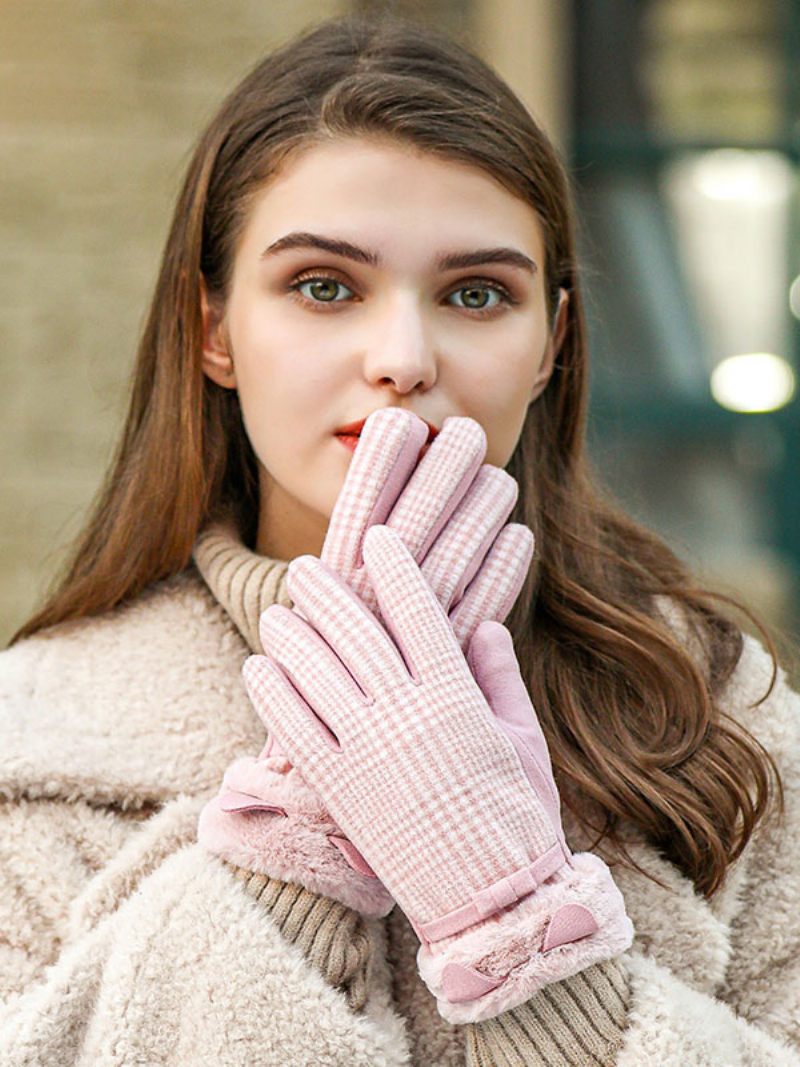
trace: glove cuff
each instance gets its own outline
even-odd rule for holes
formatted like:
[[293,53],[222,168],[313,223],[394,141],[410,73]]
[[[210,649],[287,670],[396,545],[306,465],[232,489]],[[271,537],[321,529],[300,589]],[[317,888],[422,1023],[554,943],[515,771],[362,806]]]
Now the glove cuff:
[[238,867],[303,887],[313,893],[335,900],[368,918],[382,918],[392,910],[394,900],[295,769],[284,757],[257,759],[248,757],[235,761],[226,772],[220,793],[206,804],[198,819],[198,841],[210,852]]
[[534,892],[514,906],[498,912],[454,936],[432,943],[423,940],[417,955],[419,972],[436,999],[439,1012],[450,1023],[460,1024],[483,1021],[523,1004],[545,985],[562,980],[590,966],[623,953],[632,943],[633,927],[625,912],[624,900],[604,862],[592,853],[576,854]]

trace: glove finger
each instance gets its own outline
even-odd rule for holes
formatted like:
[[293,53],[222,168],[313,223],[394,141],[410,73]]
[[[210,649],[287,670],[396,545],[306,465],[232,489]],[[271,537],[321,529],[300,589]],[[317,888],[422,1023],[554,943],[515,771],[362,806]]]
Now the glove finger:
[[342,743],[342,731],[349,716],[345,713],[349,709],[358,709],[372,702],[371,697],[361,689],[352,673],[313,625],[303,620],[293,611],[280,605],[273,605],[261,616],[260,627],[261,640],[265,651],[287,677],[306,703]]
[[[305,555],[297,558],[290,563],[287,576],[287,587],[296,607],[301,609],[315,631],[324,640],[364,694],[371,698],[388,687],[394,687],[408,680],[408,672],[400,652],[376,617],[342,578],[316,557]],[[385,526],[373,526],[367,534],[375,530],[386,530]]]
[[386,408],[373,412],[365,421],[360,438],[330,520],[320,558],[354,587],[365,580],[357,574],[363,567],[361,550],[364,534],[370,525],[383,522],[389,514],[418,461],[420,451],[428,437],[428,429],[424,422],[412,413],[398,408]]
[[503,623],[515,604],[529,571],[535,545],[533,532],[523,524],[507,524],[500,532],[477,574],[449,615],[450,623],[462,649],[466,649],[476,629],[482,621],[493,620]]
[[244,663],[242,673],[247,691],[256,712],[267,729],[276,736],[283,749],[298,767],[306,766],[311,759],[317,766],[338,748],[338,742],[327,726],[308,705],[283,672],[267,655],[252,655]]
[[462,658],[446,614],[436,598],[417,564],[397,534],[387,526],[375,526],[368,531],[364,543],[364,558],[386,630],[406,661],[408,672],[415,681],[421,681],[423,665],[427,674],[434,670],[438,673]]
[[[421,565],[422,572],[445,611],[460,600],[464,591],[480,568],[486,555],[515,505],[519,493],[516,480],[500,468],[483,465],[463,499],[434,544],[427,553]],[[404,537],[404,542],[408,547],[408,540]]]
[[391,513],[384,522],[398,534],[416,561],[421,562],[442,531],[449,526],[449,520],[469,490],[481,468],[487,445],[485,431],[475,420],[465,417],[447,417],[442,429],[414,471]]

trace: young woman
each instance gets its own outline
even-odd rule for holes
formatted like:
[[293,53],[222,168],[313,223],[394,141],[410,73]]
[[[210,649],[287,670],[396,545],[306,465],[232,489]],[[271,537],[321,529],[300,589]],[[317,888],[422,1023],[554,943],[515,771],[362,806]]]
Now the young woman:
[[800,828],[799,702],[782,673],[656,537],[636,525],[593,490],[584,457],[587,357],[568,185],[552,147],[508,88],[483,63],[449,40],[398,21],[329,20],[266,58],[230,96],[197,145],[176,209],[139,355],[127,423],[103,492],[56,591],[0,657],[0,779],[2,818],[0,1064],[24,1064],[677,1065],[800,1064],[800,864],[792,848]]

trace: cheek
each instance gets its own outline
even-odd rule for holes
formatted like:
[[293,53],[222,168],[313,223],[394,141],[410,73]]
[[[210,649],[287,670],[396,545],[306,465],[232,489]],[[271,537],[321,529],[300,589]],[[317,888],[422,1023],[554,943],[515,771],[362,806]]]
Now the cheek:
[[[268,328],[264,328],[262,315],[244,316],[230,319],[229,335],[236,368],[237,388],[246,434],[262,467],[293,494],[304,498],[315,479],[325,485],[346,469],[347,452],[337,444],[343,455],[320,453],[320,445],[326,443],[326,427],[336,419],[329,411],[335,391],[330,372],[316,347],[280,322],[277,316],[273,316]],[[326,464],[339,463],[320,477],[319,465],[321,456]],[[324,502],[315,498],[306,502],[318,509]]]
[[524,350],[520,347],[516,352],[509,347],[474,379],[469,414],[480,422],[487,434],[487,449],[486,462],[504,468],[511,457],[519,439],[529,407],[532,388],[541,364],[541,354],[546,340],[537,338],[533,355],[529,334]]
[[517,397],[514,404],[507,407],[502,417],[498,418],[491,422],[484,420],[483,425],[487,435],[487,450],[485,462],[498,467],[504,468],[509,461],[519,439],[528,409],[527,403],[521,398]]
[[325,372],[326,362],[307,334],[293,328],[275,314],[267,314],[264,308],[256,307],[242,310],[230,323],[230,338],[236,367],[237,381],[242,407],[253,418],[258,416],[260,410],[268,410],[271,418],[296,424],[298,408],[308,410],[331,385]]

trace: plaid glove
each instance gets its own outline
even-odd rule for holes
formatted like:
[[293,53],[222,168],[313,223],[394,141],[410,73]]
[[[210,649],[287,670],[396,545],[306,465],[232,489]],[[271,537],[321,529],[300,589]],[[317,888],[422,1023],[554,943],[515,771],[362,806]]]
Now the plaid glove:
[[374,412],[366,421],[346,479],[334,509],[320,557],[380,620],[380,609],[361,552],[367,529],[381,523],[397,533],[417,563],[438,602],[447,613],[458,641],[465,647],[480,622],[489,619],[505,620],[515,602],[528,571],[533,551],[533,534],[524,524],[505,524],[518,499],[518,484],[506,471],[483,462],[487,445],[485,433],[478,422],[466,417],[448,417],[421,462],[418,455],[429,433],[426,424],[408,411],[392,407]]
[[363,543],[364,562],[384,621],[383,626],[335,573],[316,557],[302,556],[288,566],[289,593],[305,617],[276,604],[261,615],[261,636],[266,655],[249,657],[244,668],[245,681],[258,714],[406,914],[421,939],[418,966],[445,1019],[460,1023],[487,1019],[526,1001],[539,988],[620,953],[632,943],[632,928],[622,898],[602,860],[589,853],[573,855],[563,837],[559,801],[546,744],[519,671],[508,631],[493,620],[479,625],[464,656],[445,613],[399,535],[383,525],[369,529]]
[[[482,463],[486,449],[486,436],[479,424],[470,418],[449,417],[424,458],[417,461],[429,431],[423,421],[403,409],[387,408],[374,413],[366,421],[331,519],[321,557],[378,615],[379,609],[360,551],[369,526],[384,522],[397,532],[418,562],[432,591],[448,614],[453,631],[464,648],[481,620],[504,620],[514,603],[528,571],[533,550],[533,536],[525,525],[505,523],[517,500],[518,485],[504,470]],[[260,756],[238,759],[227,769],[220,792],[204,809],[199,822],[199,839],[210,851],[239,866],[291,882],[337,900],[369,916],[385,916],[395,904],[371,868],[283,753],[272,734]]]

